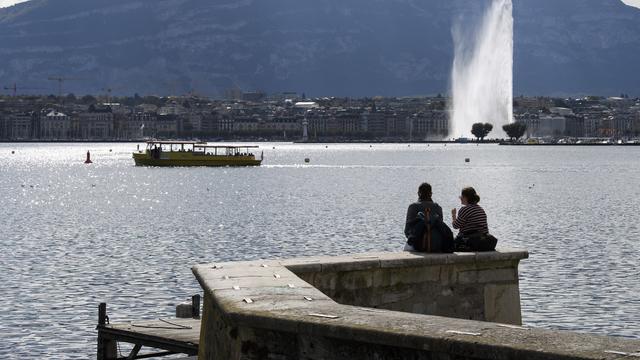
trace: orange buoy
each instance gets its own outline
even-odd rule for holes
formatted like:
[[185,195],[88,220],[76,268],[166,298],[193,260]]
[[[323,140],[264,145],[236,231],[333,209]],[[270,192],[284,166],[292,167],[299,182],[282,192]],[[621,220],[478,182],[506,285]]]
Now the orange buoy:
[[92,162],[90,158],[90,153],[91,152],[87,151],[86,161],[83,163],[88,164],[92,164]]

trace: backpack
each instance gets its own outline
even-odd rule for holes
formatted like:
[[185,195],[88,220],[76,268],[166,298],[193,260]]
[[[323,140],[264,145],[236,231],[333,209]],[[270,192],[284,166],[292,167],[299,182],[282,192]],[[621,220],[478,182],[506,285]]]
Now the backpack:
[[498,241],[492,234],[488,234],[474,233],[476,234],[464,235],[459,235],[455,240],[455,251],[462,252],[478,252],[495,251],[496,246]]
[[425,209],[427,211],[418,213],[418,216],[412,225],[412,229],[411,234],[408,239],[408,243],[418,252],[433,253],[452,253],[454,250],[454,242],[453,233],[449,227],[443,222],[441,217],[436,214],[431,214],[429,209]]

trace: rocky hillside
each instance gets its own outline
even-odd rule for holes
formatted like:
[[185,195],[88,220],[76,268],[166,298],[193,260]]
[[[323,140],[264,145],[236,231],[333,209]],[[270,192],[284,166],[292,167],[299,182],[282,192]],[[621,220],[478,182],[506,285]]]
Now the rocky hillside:
[[[48,92],[57,92],[57,83],[46,79],[54,75],[76,78],[65,82],[63,92],[98,93],[104,88],[113,88],[115,93],[184,93],[191,91],[209,95],[219,95],[232,86],[252,90],[305,92],[309,95],[398,95],[431,94],[447,91],[452,57],[451,25],[453,21],[474,21],[486,2],[478,0],[180,0],[34,0],[0,10],[0,86],[16,82],[19,86],[46,88]],[[623,5],[619,0],[514,0],[516,24],[516,59],[515,78],[516,94],[640,93],[640,10]]]

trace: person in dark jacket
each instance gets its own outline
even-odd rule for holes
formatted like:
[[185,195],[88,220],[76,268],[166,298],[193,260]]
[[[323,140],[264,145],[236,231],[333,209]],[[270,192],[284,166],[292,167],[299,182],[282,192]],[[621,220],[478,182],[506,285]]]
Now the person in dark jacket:
[[[413,226],[419,218],[419,213],[425,214],[428,208],[433,217],[436,215],[441,219],[443,218],[442,208],[432,200],[432,189],[431,185],[427,183],[424,183],[419,186],[418,193],[418,201],[412,204],[408,207],[404,231],[405,235],[409,240],[412,235]],[[415,250],[411,244],[407,243],[404,250],[407,251],[413,251]]]

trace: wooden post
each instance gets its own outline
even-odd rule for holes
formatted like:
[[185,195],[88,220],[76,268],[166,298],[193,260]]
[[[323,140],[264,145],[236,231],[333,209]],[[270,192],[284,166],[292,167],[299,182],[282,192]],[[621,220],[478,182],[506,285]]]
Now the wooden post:
[[200,304],[201,296],[198,294],[192,296],[192,317],[196,319],[200,318]]
[[101,326],[106,324],[106,317],[107,319],[106,310],[106,303],[100,303],[99,306],[99,318],[98,325]]
[[100,303],[99,306],[98,333],[97,358],[99,360],[108,360],[117,359],[117,345],[116,341],[107,338],[103,335],[101,331],[104,326],[108,323],[108,317],[106,311],[106,303]]

